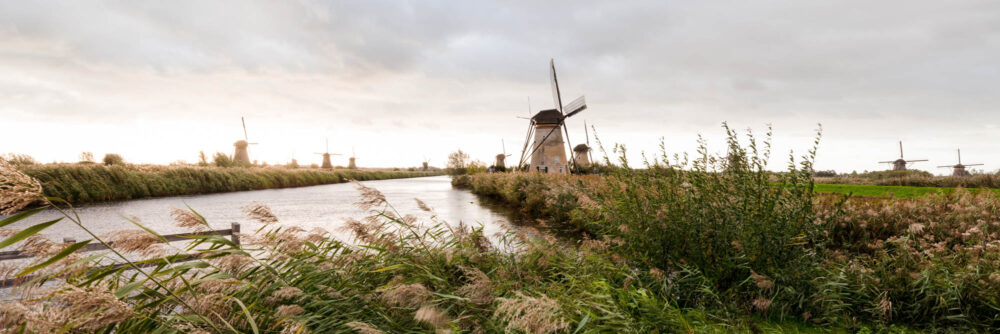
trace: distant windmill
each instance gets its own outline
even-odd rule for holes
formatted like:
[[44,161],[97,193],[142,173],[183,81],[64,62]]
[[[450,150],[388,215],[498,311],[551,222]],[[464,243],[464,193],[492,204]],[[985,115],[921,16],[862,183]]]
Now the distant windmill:
[[352,155],[349,159],[348,169],[356,169],[357,167],[355,162],[356,160],[356,155],[354,147],[352,145]]
[[586,138],[586,144],[580,144],[573,148],[574,154],[574,160],[577,167],[581,169],[589,167],[592,160],[592,156],[591,153],[592,149],[589,143],[589,132],[586,126],[586,121],[584,121],[584,126]]
[[985,165],[980,163],[978,164],[971,164],[963,165],[961,161],[961,153],[959,148],[957,151],[958,158],[958,162],[956,165],[948,166],[937,166],[940,168],[953,168],[953,172],[952,176],[957,176],[955,177],[964,176],[970,176],[971,174],[965,170],[965,167],[972,166],[980,166]]
[[328,138],[326,140],[326,150],[322,153],[317,152],[314,154],[318,154],[322,155],[323,159],[322,165],[321,168],[327,169],[331,169],[333,168],[330,157],[333,155],[342,155],[337,153],[332,153],[334,154],[329,153],[329,149]]
[[505,161],[506,157],[510,156],[512,154],[507,154],[505,148],[505,144],[503,139],[501,139],[502,145],[502,152],[504,153],[496,155],[496,160],[495,167],[498,169],[504,170],[506,169],[505,165]]
[[429,163],[430,159],[429,159],[425,156],[423,161],[422,164],[422,171],[428,171],[429,167]]
[[251,162],[248,153],[248,146],[259,144],[249,142],[244,117],[241,117],[245,138],[244,140],[239,140],[234,143],[235,151],[233,157],[234,160],[238,162],[244,163],[249,165]]
[[[528,132],[519,165],[522,166],[528,163],[528,169],[543,172],[564,173],[569,172],[570,168],[569,164],[576,164],[567,159],[566,149],[572,146],[569,140],[568,130],[565,126],[565,120],[586,109],[587,106],[583,95],[567,105],[563,105],[554,64],[554,60],[550,60],[550,83],[552,87],[553,97],[556,109],[541,110],[530,119]],[[565,132],[566,141],[562,140]],[[527,141],[534,137],[532,142]]]
[[882,161],[878,163],[889,163],[893,164],[893,170],[896,171],[906,170],[907,163],[928,161],[927,159],[911,160],[904,160],[903,153],[902,143],[900,140],[899,144],[900,152],[900,158],[896,160],[892,161]]

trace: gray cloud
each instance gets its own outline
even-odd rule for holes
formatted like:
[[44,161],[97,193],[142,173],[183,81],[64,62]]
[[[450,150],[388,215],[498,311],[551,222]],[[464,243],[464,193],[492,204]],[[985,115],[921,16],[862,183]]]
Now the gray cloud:
[[[726,119],[739,127],[774,123],[791,138],[805,138],[818,121],[827,124],[832,167],[866,169],[864,163],[848,163],[840,146],[861,141],[883,142],[934,134],[939,141],[924,143],[944,157],[945,147],[1000,139],[995,130],[1000,104],[1000,3],[985,1],[842,1],[834,4],[788,1],[607,2],[603,1],[351,1],[302,1],[286,2],[254,1],[102,1],[0,2],[0,84],[0,117],[21,122],[121,122],[169,120],[222,121],[242,114],[265,120],[300,122],[305,132],[384,131],[442,131],[462,128],[486,137],[520,138],[526,96],[531,95],[534,109],[550,107],[546,61],[555,57],[567,99],[586,93],[591,109],[581,116],[606,129],[609,137],[644,141],[662,135],[693,137],[694,132],[712,133]],[[882,151],[873,150],[855,158],[868,161]]]

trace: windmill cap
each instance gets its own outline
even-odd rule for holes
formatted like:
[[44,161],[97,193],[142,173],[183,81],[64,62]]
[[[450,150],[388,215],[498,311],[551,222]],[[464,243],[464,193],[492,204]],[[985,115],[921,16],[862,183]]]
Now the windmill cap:
[[248,145],[248,143],[244,140],[239,140],[232,144],[236,147],[242,148],[246,148]]
[[590,150],[590,148],[585,144],[578,144],[572,149],[576,152],[586,152]]
[[562,119],[562,114],[556,109],[548,109],[546,110],[542,110],[532,117],[532,120],[537,124],[559,124]]

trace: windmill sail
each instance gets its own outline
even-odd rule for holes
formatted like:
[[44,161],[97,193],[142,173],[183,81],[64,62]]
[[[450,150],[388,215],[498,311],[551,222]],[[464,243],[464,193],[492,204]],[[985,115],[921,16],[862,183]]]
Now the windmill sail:
[[556,108],[558,110],[562,113],[563,109],[559,87],[554,63],[554,59],[550,59],[550,85],[551,83],[553,97]]
[[565,106],[566,114],[567,118],[572,116],[586,109],[587,107],[584,96],[580,96],[580,97],[574,100]]

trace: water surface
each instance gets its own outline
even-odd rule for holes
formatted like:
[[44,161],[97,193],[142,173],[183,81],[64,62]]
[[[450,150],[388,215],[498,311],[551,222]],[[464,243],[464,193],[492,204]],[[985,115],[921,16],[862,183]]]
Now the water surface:
[[[233,222],[240,223],[245,233],[259,226],[246,218],[242,208],[255,201],[268,205],[283,225],[298,226],[308,230],[314,227],[324,228],[341,239],[349,235],[341,229],[346,218],[363,218],[367,214],[353,205],[360,197],[354,184],[344,183],[306,187],[250,191],[214,194],[158,198],[99,204],[84,205],[76,209],[84,225],[99,235],[116,230],[138,228],[123,217],[134,217],[145,226],[162,234],[189,232],[174,225],[169,213],[171,207],[185,208],[189,206],[205,217],[214,229],[227,229]],[[452,188],[448,176],[369,181],[361,182],[380,191],[401,215],[412,214],[424,221],[430,221],[431,215],[450,224],[482,225],[488,236],[505,230],[514,215],[510,210],[483,202],[469,191]],[[42,233],[59,242],[66,237],[82,240],[89,238],[86,232],[65,219],[47,229]],[[22,229],[33,224],[61,217],[55,210],[47,210],[8,227]],[[434,210],[432,214],[419,209],[414,198],[419,198]]]

